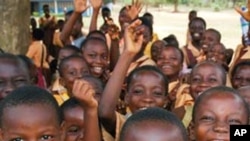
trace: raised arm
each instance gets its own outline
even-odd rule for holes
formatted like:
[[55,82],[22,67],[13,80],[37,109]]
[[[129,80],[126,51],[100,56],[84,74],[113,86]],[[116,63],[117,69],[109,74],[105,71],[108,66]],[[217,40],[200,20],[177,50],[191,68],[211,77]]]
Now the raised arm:
[[73,96],[79,101],[82,106],[84,110],[84,141],[101,141],[101,136],[99,128],[98,111],[98,106],[97,101],[94,97],[95,92],[89,83],[81,79],[82,80],[77,80],[74,82],[73,89]]
[[235,9],[243,18],[249,22],[250,22],[250,0],[248,0],[247,5],[247,11],[243,11],[240,7],[236,6],[238,7],[235,7]]
[[88,8],[87,5],[87,0],[74,0],[74,11],[70,17],[66,22],[63,28],[62,32],[60,36],[60,38],[63,44],[67,43],[68,40],[69,42],[69,38],[71,34],[73,27],[78,19],[84,11]]
[[119,58],[117,63],[111,76],[107,83],[101,98],[99,109],[99,115],[102,120],[102,123],[107,131],[112,135],[115,136],[114,134],[116,126],[116,107],[124,80],[125,79],[128,68],[134,57],[140,50],[143,40],[142,32],[143,28],[139,28],[141,24],[141,20],[136,20],[136,21],[126,27],[125,32],[124,38],[125,40],[125,49]]
[[104,0],[90,0],[90,2],[93,8],[93,12],[90,25],[89,32],[96,30],[97,30],[97,21],[100,9],[102,5],[103,1]]

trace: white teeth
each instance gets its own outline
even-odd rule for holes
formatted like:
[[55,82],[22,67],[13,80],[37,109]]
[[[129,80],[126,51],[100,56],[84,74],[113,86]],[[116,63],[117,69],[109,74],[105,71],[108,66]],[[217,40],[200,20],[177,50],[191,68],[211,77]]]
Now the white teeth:
[[204,48],[208,48],[208,45],[203,44],[205,45],[201,46]]
[[104,70],[100,67],[93,67],[93,71],[97,73],[102,73],[102,70]]
[[144,110],[148,108],[146,107],[142,107],[144,108],[140,108],[139,110]]
[[201,35],[198,33],[194,33],[194,34],[195,37],[199,37]]
[[202,92],[200,92],[199,91],[198,96],[202,94]]
[[161,67],[164,69],[167,68],[167,69],[172,67],[168,65],[165,65]]

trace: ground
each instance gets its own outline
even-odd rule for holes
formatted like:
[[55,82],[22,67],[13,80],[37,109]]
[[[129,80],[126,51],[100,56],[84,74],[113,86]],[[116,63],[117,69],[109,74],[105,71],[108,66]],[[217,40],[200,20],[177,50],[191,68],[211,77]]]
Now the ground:
[[[222,35],[222,43],[228,48],[229,48],[235,49],[236,46],[241,43],[241,36],[240,17],[233,9],[229,9],[218,12],[215,12],[209,9],[201,9],[196,11],[198,11],[198,16],[203,17],[207,22],[207,28],[214,28],[220,31]],[[160,39],[171,34],[173,34],[177,36],[179,43],[180,41],[180,47],[184,45],[186,41],[186,36],[188,20],[188,14],[189,10],[193,10],[191,8],[187,7],[179,7],[180,12],[179,13],[175,13],[171,12],[173,9],[173,7],[167,6],[166,7],[158,8],[149,8],[148,11],[152,13],[154,16],[154,31],[159,35]],[[115,20],[115,21],[118,25],[117,19],[119,11],[122,5],[115,5],[114,8],[114,12],[113,10],[112,16]],[[88,17],[84,17],[84,23],[85,25],[84,30],[87,30],[89,26],[90,18]],[[98,25],[100,26],[102,22],[102,18],[100,17],[99,16]],[[145,12],[145,8],[141,13]]]

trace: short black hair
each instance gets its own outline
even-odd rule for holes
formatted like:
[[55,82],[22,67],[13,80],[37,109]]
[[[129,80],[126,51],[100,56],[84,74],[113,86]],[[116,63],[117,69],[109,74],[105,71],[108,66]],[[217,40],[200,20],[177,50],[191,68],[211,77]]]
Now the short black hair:
[[96,37],[88,37],[90,38],[86,38],[81,44],[81,49],[80,47],[81,51],[83,51],[88,43],[94,41],[94,42],[98,42],[104,45],[107,50],[108,50],[108,46],[106,42],[106,41],[103,40],[103,39]]
[[180,132],[183,139],[183,141],[187,141],[188,139],[187,131],[186,130],[183,124],[178,118],[177,116],[170,112],[161,108],[153,107],[155,108],[150,108],[143,110],[141,110],[135,113],[130,117],[128,118],[122,128],[120,133],[120,137],[119,141],[123,141],[126,135],[129,131],[131,127],[131,126],[135,126],[139,124],[138,123],[150,121],[155,122],[162,122],[162,124],[168,125],[172,125],[176,127]]
[[[249,114],[248,106],[244,99],[240,96],[239,91],[236,90],[232,88],[225,86],[215,86],[217,87],[213,87],[206,90],[199,96],[198,97],[195,102],[194,105],[193,111],[192,114],[192,118],[193,122],[195,120],[195,116],[198,108],[204,101],[205,100],[210,96],[216,93],[216,94],[220,93],[225,92],[228,94],[232,95],[236,98],[240,99],[242,102],[245,108],[245,111],[248,116]],[[220,104],[219,102],[218,104]]]
[[5,99],[3,99],[0,103],[0,128],[2,127],[3,123],[4,111],[8,108],[16,107],[22,105],[26,105],[31,106],[39,104],[49,106],[54,111],[47,111],[50,112],[55,112],[56,118],[58,122],[58,124],[61,124],[62,122],[61,116],[61,112],[58,105],[57,101],[55,99],[52,94],[50,94],[47,90],[40,88],[36,86],[24,86],[18,88],[13,91],[8,95],[7,95]]
[[165,41],[166,45],[171,45],[177,47],[175,48],[179,48],[179,43],[175,35],[171,34],[170,35],[164,38],[163,37],[163,41]]
[[155,66],[149,65],[145,65],[140,67],[134,69],[134,70],[130,72],[126,80],[127,88],[128,91],[130,87],[130,84],[134,76],[139,73],[142,72],[148,71],[149,72],[154,72],[160,75],[161,76],[162,76],[164,82],[164,86],[166,86],[165,89],[166,89],[166,93],[165,95],[169,94],[168,93],[168,89],[169,81],[167,78],[160,69]]
[[32,35],[33,39],[38,40],[42,40],[44,37],[44,31],[43,30],[39,28],[35,28],[32,32]]
[[85,75],[87,76],[83,76],[83,79],[88,82],[92,81],[98,85],[100,85],[103,91],[105,87],[105,86],[104,82],[100,79],[91,75]]
[[249,66],[250,68],[250,59],[246,59],[242,60],[235,64],[235,65],[232,70],[231,75],[232,79],[234,77],[236,73],[241,67],[245,66]]
[[147,19],[150,23],[151,24],[153,25],[153,20],[154,18],[152,14],[148,12],[147,12],[143,14],[143,17]]
[[61,48],[59,52],[62,50],[69,50],[74,52],[74,54],[81,54],[81,50],[77,47],[73,45],[66,45],[62,48]]
[[87,64],[86,60],[82,57],[84,56],[78,55],[74,55],[76,54],[69,56],[62,59],[58,67],[59,74],[62,78],[63,74],[63,69],[65,68],[64,64],[65,66],[65,62],[66,64],[69,60],[77,58],[78,59],[84,60],[82,61],[85,62]]
[[76,107],[81,107],[80,103],[73,97],[69,99],[64,102],[60,107],[60,109],[62,113],[62,117],[61,117],[64,121],[65,116],[64,118],[65,111],[72,109]]
[[[107,40],[105,35],[102,31],[98,30],[94,30],[90,32],[89,32],[86,38],[93,38],[91,37],[95,38],[99,38],[95,36],[94,35],[94,34],[98,34],[102,36],[105,42],[107,41],[105,40]],[[102,39],[101,37],[100,39]]]
[[206,28],[206,21],[202,18],[200,17],[196,17],[192,19],[189,23],[189,29],[193,23],[196,22],[202,22],[205,28]]
[[101,11],[103,17],[107,17],[110,16],[111,12],[111,10],[107,7],[103,7]]
[[193,76],[194,71],[201,66],[205,64],[209,64],[210,65],[214,67],[212,68],[218,68],[222,75],[220,75],[221,79],[222,79],[222,83],[224,83],[221,85],[226,85],[227,76],[226,75],[226,71],[223,66],[219,64],[212,61],[207,60],[205,61],[204,61],[195,65],[193,68],[191,72],[191,76]]
[[143,25],[149,28],[150,35],[152,36],[153,34],[153,26],[151,22],[146,18],[144,17],[139,17],[139,20],[141,20],[141,25]]
[[210,28],[205,31],[206,32],[212,32],[212,34],[214,34],[217,40],[217,43],[220,43],[221,41],[221,33],[217,30],[213,28]]

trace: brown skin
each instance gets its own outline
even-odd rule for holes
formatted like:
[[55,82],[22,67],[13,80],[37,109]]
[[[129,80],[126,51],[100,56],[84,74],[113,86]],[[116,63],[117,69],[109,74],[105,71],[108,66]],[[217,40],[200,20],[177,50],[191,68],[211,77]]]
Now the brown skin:
[[250,66],[242,66],[240,67],[239,67],[235,73],[235,74],[236,75],[232,76],[232,82],[231,80],[233,88],[237,89],[244,86],[250,86]]

